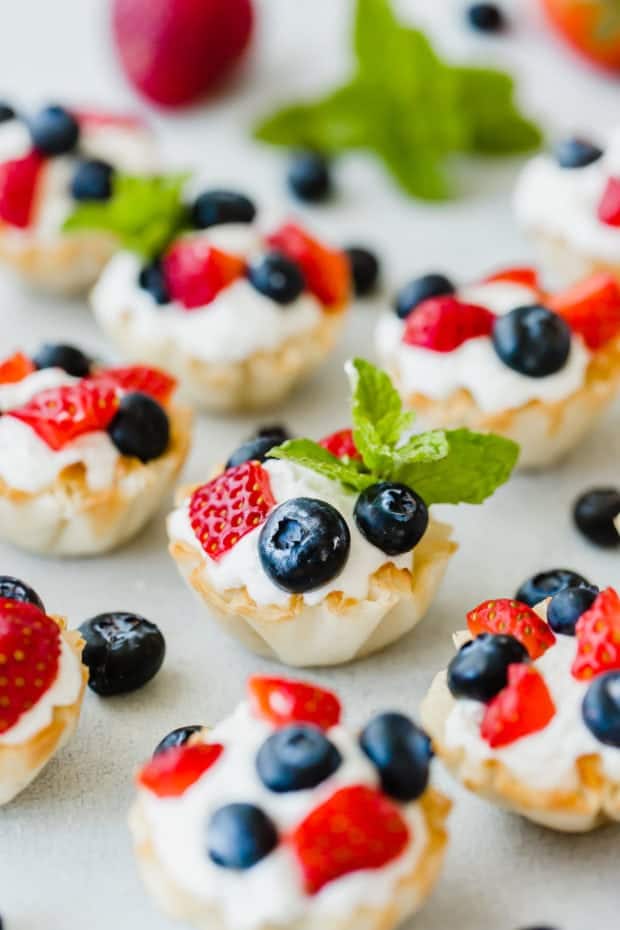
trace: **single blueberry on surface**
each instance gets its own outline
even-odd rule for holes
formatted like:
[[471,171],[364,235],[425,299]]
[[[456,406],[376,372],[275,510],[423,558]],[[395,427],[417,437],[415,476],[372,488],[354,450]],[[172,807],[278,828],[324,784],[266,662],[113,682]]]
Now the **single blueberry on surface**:
[[604,744],[620,748],[620,670],[615,670],[600,675],[594,678],[587,691],[582,704],[582,714],[585,724],[598,740]]
[[33,146],[42,153],[49,156],[56,156],[70,152],[76,147],[79,136],[79,125],[74,116],[66,109],[57,105],[53,105],[40,110],[32,119],[29,125]]
[[450,691],[456,698],[466,698],[487,703],[508,684],[508,665],[528,662],[528,653],[524,646],[513,636],[501,634],[497,635],[485,633],[464,644],[448,665],[447,682]]
[[505,16],[501,9],[497,4],[488,2],[471,3],[466,10],[466,19],[470,26],[478,31],[485,32],[499,32],[506,28],[507,25]]
[[175,748],[185,745],[195,733],[199,732],[204,728],[200,725],[191,725],[177,728],[168,733],[157,745],[153,753],[154,757],[168,749]]
[[13,107],[4,101],[0,101],[0,123],[6,122],[15,118],[16,116],[16,112]]
[[583,576],[571,570],[560,568],[554,568],[536,574],[525,580],[515,594],[515,600],[522,602],[533,607],[549,597],[554,595],[563,588],[583,586],[591,587],[590,582]]
[[389,555],[401,554],[412,550],[422,538],[428,526],[429,515],[425,502],[408,486],[395,482],[379,482],[364,490],[359,496],[355,506],[354,513],[356,524],[361,533],[370,543]]
[[329,164],[325,157],[318,152],[308,151],[295,154],[290,163],[287,178],[290,190],[302,201],[316,202],[327,199],[331,192],[331,181]]
[[237,192],[223,189],[216,189],[203,192],[196,199],[192,207],[191,214],[192,223],[197,228],[202,229],[217,225],[229,223],[251,223],[256,215],[256,208],[252,201],[244,195]]
[[551,628],[555,633],[571,636],[575,635],[575,626],[580,616],[591,607],[599,593],[596,587],[577,586],[564,588],[554,595],[549,603],[547,611],[547,620]]
[[571,348],[571,331],[567,324],[561,317],[542,305],[520,306],[507,313],[497,317],[493,325],[492,340],[495,351],[502,362],[510,368],[528,377],[539,378],[551,375],[561,370],[568,360]]
[[614,488],[592,488],[579,496],[574,505],[573,514],[576,525],[582,534],[591,542],[601,547],[610,548],[617,546],[620,541],[620,536],[614,522],[615,518],[620,514],[620,491]]
[[349,261],[355,293],[358,297],[365,297],[375,289],[379,275],[380,269],[379,261],[375,253],[361,246],[351,246],[344,249]]
[[140,688],[153,678],[161,667],[165,654],[165,642],[162,633],[155,624],[136,614],[125,612],[112,612],[98,615],[84,622],[78,629],[86,643],[82,659],[89,670],[89,687],[102,697],[130,692]]
[[70,190],[73,198],[79,201],[107,201],[111,196],[114,170],[111,164],[101,160],[88,160],[79,163],[72,178]]
[[390,796],[400,801],[413,801],[422,795],[428,784],[430,764],[433,754],[430,740],[426,733],[405,715],[395,712],[387,712],[377,716],[370,721],[360,735],[360,746],[379,772],[382,788]]
[[221,867],[236,870],[244,870],[249,869],[272,852],[278,844],[278,835],[275,825],[261,809],[249,803],[232,803],[220,808],[212,815],[207,828],[207,844],[208,854],[212,861]]
[[305,289],[305,280],[299,265],[280,253],[276,252],[271,252],[249,267],[248,278],[253,287],[260,293],[283,305],[288,304],[296,300]]
[[293,724],[280,728],[267,739],[260,748],[256,758],[256,769],[263,784],[273,792],[282,793],[312,788],[324,781],[338,769],[342,761],[340,752],[319,727],[309,724]]
[[404,319],[421,303],[426,300],[435,297],[454,294],[456,289],[453,283],[443,274],[435,273],[430,273],[411,280],[396,295],[394,306],[398,318]]
[[124,395],[120,400],[119,409],[108,427],[108,432],[114,444],[123,455],[133,456],[146,463],[160,457],[168,448],[170,437],[170,428],[168,416],[160,404],[148,395],[138,392],[133,392]]
[[68,374],[78,378],[86,377],[90,374],[93,362],[92,358],[88,356],[77,347],[67,344],[59,344],[45,343],[33,357],[32,361],[37,369],[54,368],[60,368]]
[[12,576],[0,576],[0,597],[32,604],[45,612],[45,608],[41,599],[35,590],[24,582],[17,578]]
[[164,305],[170,303],[171,299],[166,282],[164,271],[160,262],[156,260],[144,266],[143,266],[139,274],[138,281],[140,287],[148,292],[156,303],[160,305]]
[[567,169],[576,169],[585,167],[595,162],[601,158],[603,154],[603,150],[585,139],[573,137],[559,141],[554,148],[554,155],[560,167]]

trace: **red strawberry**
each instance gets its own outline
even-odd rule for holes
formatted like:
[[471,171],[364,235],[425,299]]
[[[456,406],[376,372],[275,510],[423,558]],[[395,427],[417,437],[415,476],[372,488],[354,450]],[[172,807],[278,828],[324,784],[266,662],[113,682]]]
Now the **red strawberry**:
[[257,462],[251,461],[229,469],[211,481],[195,490],[190,501],[189,512],[191,525],[204,550],[216,562],[243,537],[265,521],[268,514],[275,504],[270,485],[268,472]]
[[511,635],[522,643],[533,660],[543,655],[556,641],[555,635],[546,622],[542,620],[534,610],[526,604],[510,599],[496,599],[483,602],[467,614],[468,628],[474,637],[486,633]]
[[528,266],[520,266],[503,269],[484,278],[484,283],[507,282],[518,284],[535,290],[540,290],[538,273],[535,268]]
[[27,423],[53,450],[58,450],[77,437],[87,433],[106,429],[117,412],[119,401],[118,393],[115,387],[95,381],[84,380],[74,385],[63,386],[46,390],[38,394],[22,407],[11,410],[6,414]]
[[181,795],[209,769],[214,765],[224,751],[224,747],[218,744],[197,744],[174,747],[159,753],[143,766],[137,776],[137,783],[159,797],[173,797]]
[[409,843],[410,832],[396,805],[378,790],[361,785],[342,788],[309,814],[292,833],[290,840],[302,870],[306,894],[314,895],[330,882],[355,871],[381,868],[398,857]]
[[351,460],[361,460],[361,456],[354,443],[353,434],[351,429],[343,429],[327,436],[320,440],[319,444],[338,458],[343,458]]
[[286,725],[290,723],[311,723],[325,730],[329,729],[339,723],[341,714],[341,707],[337,696],[332,692],[304,682],[274,677],[252,676],[247,683],[251,705],[255,715],[266,719],[278,726]]
[[60,652],[60,630],[55,621],[33,604],[0,598],[0,735],[11,728],[42,696],[50,688],[57,676]]
[[41,171],[45,161],[45,157],[34,150],[24,157],[4,162],[0,166],[0,220],[10,225],[25,229],[31,222],[36,193]]
[[21,352],[17,352],[0,364],[0,384],[16,383],[22,380],[34,371],[35,367],[32,361]]
[[598,206],[597,214],[600,221],[605,224],[615,227],[620,227],[620,177],[610,177],[608,181]]
[[246,49],[252,32],[253,12],[251,0],[114,0],[112,11],[113,30],[122,66],[128,78],[145,97],[158,104],[172,107],[188,104],[202,96],[227,75]]
[[145,366],[135,365],[135,366],[112,368],[99,371],[91,380],[104,381],[125,391],[145,393],[161,403],[165,405],[168,401],[177,384],[175,379],[162,370]]
[[145,128],[145,123],[139,116],[132,114],[123,114],[97,110],[94,111],[79,109],[73,111],[73,115],[84,128],[93,128],[116,127],[123,129],[138,129]]
[[407,318],[402,338],[405,344],[427,348],[439,352],[449,352],[457,348],[467,340],[472,338],[490,335],[495,317],[493,313],[483,307],[464,303],[452,296],[442,296],[423,301]]
[[571,287],[552,296],[546,303],[549,307],[564,318],[572,330],[579,334],[589,348],[596,350],[620,333],[620,286],[615,277],[608,273],[600,272]]
[[300,266],[308,288],[326,308],[339,309],[348,297],[351,285],[350,264],[344,252],[331,249],[314,239],[294,223],[287,223],[266,239],[270,246],[284,254]]
[[179,301],[187,310],[206,305],[213,301],[219,292],[245,273],[245,260],[215,248],[203,238],[197,237],[179,239],[165,255],[163,262],[164,273],[168,291],[172,299]]
[[543,677],[533,666],[526,664],[511,664],[508,669],[508,684],[490,702],[487,706],[481,726],[481,735],[492,748],[507,745],[523,737],[543,729],[555,715],[556,709]]
[[576,624],[577,652],[571,671],[573,676],[580,680],[588,680],[601,673],[620,668],[620,599],[615,589],[610,587],[600,593],[590,608],[580,616]]

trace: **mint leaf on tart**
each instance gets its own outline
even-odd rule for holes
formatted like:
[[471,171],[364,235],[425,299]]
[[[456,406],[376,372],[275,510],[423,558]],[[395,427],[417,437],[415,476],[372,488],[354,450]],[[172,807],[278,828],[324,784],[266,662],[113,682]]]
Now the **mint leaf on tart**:
[[311,439],[292,439],[270,450],[269,457],[288,460],[314,471],[332,480],[340,481],[344,485],[353,489],[361,491],[375,483],[375,477],[371,474],[362,472],[351,463],[345,463]]

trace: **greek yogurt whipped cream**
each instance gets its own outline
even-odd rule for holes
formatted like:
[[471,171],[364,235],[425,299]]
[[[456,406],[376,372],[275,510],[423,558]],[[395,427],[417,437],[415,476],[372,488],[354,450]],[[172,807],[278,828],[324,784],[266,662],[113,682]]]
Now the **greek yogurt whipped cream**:
[[419,804],[400,805],[400,811],[410,830],[410,843],[399,857],[381,869],[355,872],[328,883],[314,896],[304,893],[301,870],[291,849],[284,843],[253,867],[242,872],[219,868],[207,857],[205,835],[208,819],[220,806],[236,802],[252,803],[264,810],[282,835],[294,829],[308,814],[341,788],[354,785],[379,787],[377,773],[358,745],[356,738],[340,725],[327,730],[327,735],[340,751],[343,761],[338,770],[316,788],[280,794],[268,791],[257,776],[254,761],[259,748],[274,729],[270,724],[254,717],[247,703],[242,703],[233,715],[209,732],[207,741],[224,745],[224,751],[212,768],[179,797],[159,798],[144,789],[140,794],[140,804],[157,857],[178,886],[200,899],[221,909],[227,925],[243,930],[269,926],[289,926],[310,911],[328,927],[330,919],[351,914],[358,906],[380,907],[388,905],[399,879],[413,871],[426,845],[427,829]]
[[[382,565],[391,562],[398,568],[413,570],[413,552],[390,557],[367,541],[358,530],[353,515],[357,494],[348,491],[341,485],[297,464],[282,460],[269,460],[262,465],[269,474],[272,493],[277,505],[295,497],[309,497],[324,500],[336,508],[347,522],[351,539],[349,557],[341,573],[328,584],[300,595],[307,605],[316,605],[323,601],[329,593],[338,591],[351,598],[361,600],[368,596],[370,578]],[[188,501],[170,515],[168,523],[168,532],[172,541],[184,542],[204,554],[205,562],[202,570],[208,583],[219,592],[246,587],[249,595],[258,605],[287,605],[291,595],[277,587],[264,571],[259,558],[258,543],[262,525],[246,535],[218,561],[211,559],[203,550],[191,526]]]

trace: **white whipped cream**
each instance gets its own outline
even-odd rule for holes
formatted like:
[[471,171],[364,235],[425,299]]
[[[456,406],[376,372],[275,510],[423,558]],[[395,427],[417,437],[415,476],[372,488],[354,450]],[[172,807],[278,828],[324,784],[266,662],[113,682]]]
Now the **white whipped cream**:
[[76,383],[80,380],[70,375],[62,369],[53,367],[41,369],[33,372],[17,382],[0,385],[0,411],[5,411],[19,407],[29,402],[34,396],[42,391]]
[[243,702],[233,715],[209,732],[208,741],[224,745],[224,751],[212,768],[179,798],[159,798],[145,790],[141,790],[141,801],[157,856],[178,885],[197,897],[221,907],[227,925],[243,930],[270,926],[290,926],[310,911],[328,927],[336,915],[349,914],[359,907],[382,907],[388,904],[399,879],[414,869],[426,844],[427,832],[423,815],[417,803],[398,806],[411,831],[409,844],[400,856],[381,869],[355,872],[328,883],[316,895],[308,896],[303,889],[301,870],[292,849],[283,842],[273,852],[250,869],[241,872],[217,867],[206,853],[206,835],[208,820],[217,809],[228,803],[243,802],[256,804],[271,818],[280,835],[292,830],[313,810],[341,788],[353,785],[378,786],[377,773],[358,745],[356,738],[340,725],[332,728],[326,733],[342,754],[342,764],[334,774],[314,789],[282,794],[270,792],[257,777],[254,762],[258,749],[274,729],[268,722],[255,718]]
[[[338,510],[348,525],[351,541],[348,559],[341,573],[327,584],[301,595],[307,605],[319,604],[332,592],[343,592],[346,597],[362,600],[368,595],[370,577],[383,565],[390,562],[398,567],[413,570],[413,552],[390,557],[367,541],[357,528],[353,515],[357,494],[346,490],[339,482],[332,481],[308,469],[284,460],[269,460],[262,465],[269,474],[272,493],[277,505],[292,498],[303,497],[317,498],[328,502]],[[191,526],[188,500],[169,516],[168,530],[171,540],[185,543],[200,550],[205,556],[203,571],[210,585],[221,591],[246,587],[251,598],[259,605],[287,605],[291,595],[277,587],[265,573],[259,558],[258,543],[262,526],[257,527],[246,535],[218,561],[211,559],[203,550]]]

